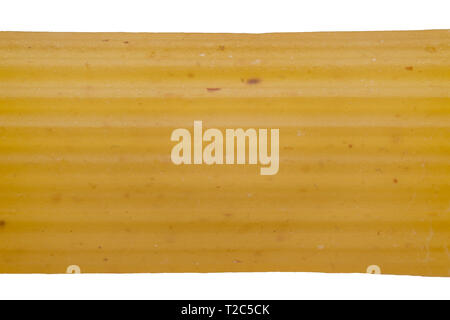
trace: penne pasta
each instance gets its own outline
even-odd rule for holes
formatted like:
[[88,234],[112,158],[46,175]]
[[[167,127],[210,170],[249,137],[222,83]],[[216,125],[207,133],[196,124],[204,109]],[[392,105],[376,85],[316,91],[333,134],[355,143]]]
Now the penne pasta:
[[257,34],[138,34],[116,33],[0,33],[0,273],[55,273],[252,272],[280,271],[399,274],[450,277],[450,30],[429,31]]

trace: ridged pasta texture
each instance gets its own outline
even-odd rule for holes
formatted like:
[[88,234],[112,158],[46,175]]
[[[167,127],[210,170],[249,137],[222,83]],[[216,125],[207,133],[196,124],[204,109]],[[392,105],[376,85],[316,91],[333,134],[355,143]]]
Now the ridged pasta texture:
[[[242,272],[289,271],[348,273],[368,272],[450,277],[450,30],[431,31],[251,34],[0,33],[0,273],[63,273],[67,270],[86,273],[199,272]],[[261,154],[265,147],[274,169],[266,175],[262,169],[270,167]],[[227,134],[244,131],[244,149],[239,150],[239,138]],[[275,152],[280,160],[275,167]]]

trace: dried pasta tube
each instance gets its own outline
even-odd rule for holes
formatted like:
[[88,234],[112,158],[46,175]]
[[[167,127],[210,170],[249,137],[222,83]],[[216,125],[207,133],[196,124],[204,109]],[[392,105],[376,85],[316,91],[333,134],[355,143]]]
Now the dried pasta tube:
[[450,34],[449,30],[433,31],[249,34],[0,33],[0,273],[58,273],[223,272],[286,271],[402,274],[432,276],[450,276]]

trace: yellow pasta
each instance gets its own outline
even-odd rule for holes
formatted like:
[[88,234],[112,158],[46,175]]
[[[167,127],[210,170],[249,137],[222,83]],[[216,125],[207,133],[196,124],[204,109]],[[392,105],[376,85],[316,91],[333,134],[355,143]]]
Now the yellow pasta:
[[428,31],[260,34],[137,34],[115,33],[0,33],[0,273],[92,273],[288,271],[403,274],[431,276],[450,276],[450,30]]

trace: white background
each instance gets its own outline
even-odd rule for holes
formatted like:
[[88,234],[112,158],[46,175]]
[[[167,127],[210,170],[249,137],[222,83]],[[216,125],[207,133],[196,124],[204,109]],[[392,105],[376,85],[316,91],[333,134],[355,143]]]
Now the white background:
[[[421,29],[450,29],[450,0],[427,0],[421,1],[405,0],[329,0],[288,1],[284,0],[263,1],[237,0],[216,1],[212,0],[162,0],[156,1],[72,0],[68,1],[32,0],[11,0],[0,3],[0,31],[18,31],[161,32],[229,32],[240,33],[328,31],[408,30]],[[0,275],[0,299],[30,298],[51,299],[58,298],[93,299],[97,298],[130,299],[337,299],[450,299],[450,278],[432,278],[360,274],[356,275],[344,275],[300,273],[240,273],[234,274],[92,275]]]
[[58,1],[44,0],[2,0],[0,4],[0,31],[61,31],[170,32],[269,32],[344,31],[427,29],[448,29],[450,22],[450,4],[448,0],[308,0],[226,0],[222,1],[208,0],[141,0],[62,0]]

